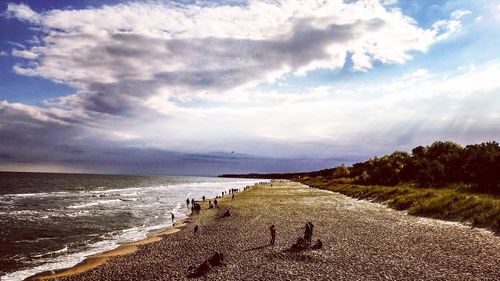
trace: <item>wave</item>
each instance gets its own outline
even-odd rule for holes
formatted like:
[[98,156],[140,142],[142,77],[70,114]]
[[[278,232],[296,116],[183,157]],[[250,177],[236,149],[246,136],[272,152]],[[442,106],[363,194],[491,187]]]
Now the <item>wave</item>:
[[51,251],[44,253],[36,255],[33,255],[30,257],[35,258],[40,258],[50,256],[57,255],[68,251],[68,247],[66,246],[63,248],[58,250],[52,251]]
[[112,192],[118,193],[128,191],[140,190],[143,188],[139,187],[131,187],[129,188],[124,188],[110,189],[94,190],[84,191],[87,193],[97,194],[110,193],[114,193]]
[[100,205],[110,204],[115,203],[123,201],[119,199],[112,199],[110,200],[102,200],[93,202],[85,203],[78,204],[69,206],[66,208],[73,209],[77,209],[90,207]]
[[64,196],[68,194],[72,194],[70,192],[62,191],[59,191],[55,192],[49,192],[29,193],[20,193],[18,194],[14,193],[1,195],[0,197],[8,197],[12,198],[19,197],[38,197],[57,196]]
[[[98,233],[96,237],[104,240],[87,245],[81,248],[66,247],[50,253],[37,254],[37,265],[14,272],[0,277],[1,280],[22,280],[39,272],[48,271],[74,266],[85,259],[85,257],[111,250],[122,244],[140,240],[145,238],[172,225],[170,218],[170,213],[174,214],[176,221],[186,218],[186,207],[185,203],[186,197],[200,199],[202,195],[211,198],[230,188],[242,188],[263,180],[244,180],[240,179],[232,180],[208,179],[204,181],[196,179],[197,181],[154,185],[141,187],[136,186],[132,187],[107,189],[102,186],[96,190],[81,190],[69,192],[26,193],[20,194],[11,194],[3,195],[13,198],[23,198],[37,196],[45,197],[54,196],[61,196],[68,197],[68,201],[61,201],[71,206],[52,209],[46,209],[40,214],[44,217],[49,216],[66,217],[92,215],[92,207],[101,205],[110,210],[119,208],[134,213],[135,218],[143,218],[142,222],[135,226],[131,225],[122,230],[109,232],[105,235]],[[96,197],[100,195],[107,195],[105,198]],[[156,220],[153,216],[159,216]]]

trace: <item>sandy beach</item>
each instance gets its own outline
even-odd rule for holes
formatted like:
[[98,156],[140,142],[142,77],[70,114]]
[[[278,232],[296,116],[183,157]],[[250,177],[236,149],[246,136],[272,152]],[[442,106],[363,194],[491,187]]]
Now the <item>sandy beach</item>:
[[[498,280],[500,273],[500,238],[485,230],[472,228],[459,224],[411,216],[387,208],[383,205],[350,198],[340,194],[311,188],[294,182],[276,182],[272,184],[258,185],[236,195],[233,202],[228,195],[220,201],[217,209],[207,209],[207,202],[203,203],[201,215],[192,215],[183,226],[179,225],[171,234],[161,234],[151,241],[121,248],[124,252],[101,255],[95,264],[76,270],[70,270],[48,279],[61,280],[189,280],[188,267],[199,265],[216,251],[224,253],[224,265],[211,268],[200,280],[268,280],[272,278],[279,280]],[[315,250],[289,251],[290,246],[304,233],[304,224],[309,220],[314,224],[313,241],[321,238],[324,248]],[[277,231],[276,246],[269,246],[269,227],[275,223]],[[230,210],[231,216],[220,218],[226,210]],[[196,224],[200,231],[195,236],[193,229]]]

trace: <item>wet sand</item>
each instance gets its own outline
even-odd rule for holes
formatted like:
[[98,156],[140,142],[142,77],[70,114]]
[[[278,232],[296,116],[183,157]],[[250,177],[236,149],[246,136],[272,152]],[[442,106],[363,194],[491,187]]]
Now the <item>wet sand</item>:
[[[189,265],[197,266],[217,251],[224,253],[225,265],[211,269],[201,280],[419,280],[500,280],[500,238],[485,230],[471,228],[460,224],[410,216],[402,212],[391,210],[382,205],[354,199],[335,193],[315,189],[293,182],[283,182],[256,186],[245,192],[238,194],[235,201],[231,201],[229,196],[221,200],[217,209],[207,210],[204,203],[201,215],[194,215],[187,221],[187,225],[173,234],[157,236],[154,242],[135,246],[139,249],[123,255],[102,256],[105,260],[81,272],[73,270],[58,276],[57,280],[191,280],[187,276]],[[313,240],[320,238],[323,242],[323,249],[292,252],[288,248],[304,233],[304,223],[311,220],[315,226]],[[269,228],[272,223],[277,227],[276,246],[269,246]],[[219,218],[228,208],[231,213],[231,217]],[[199,233],[195,236],[192,229],[199,224]]]

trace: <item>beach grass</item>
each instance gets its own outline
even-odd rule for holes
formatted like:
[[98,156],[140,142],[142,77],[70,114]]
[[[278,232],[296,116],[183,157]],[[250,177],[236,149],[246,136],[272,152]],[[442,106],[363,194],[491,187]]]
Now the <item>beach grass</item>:
[[451,221],[455,221],[465,223],[475,227],[480,227],[490,229],[498,235],[500,232],[500,198],[496,196],[464,192],[461,188],[419,188],[409,185],[390,186],[372,185],[359,185],[338,181],[331,181],[325,180],[320,177],[305,177],[295,180],[314,187],[341,193],[348,196],[360,199],[364,199],[387,204],[387,206],[397,210],[407,210],[408,214]]

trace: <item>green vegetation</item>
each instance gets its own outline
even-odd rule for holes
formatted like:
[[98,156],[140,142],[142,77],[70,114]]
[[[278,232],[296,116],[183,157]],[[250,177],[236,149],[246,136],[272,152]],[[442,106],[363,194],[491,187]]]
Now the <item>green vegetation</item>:
[[271,174],[222,175],[222,177],[278,178],[287,179],[303,177],[322,177],[326,179],[338,179],[362,185],[384,185],[393,186],[403,184],[410,184],[416,187],[443,187],[456,186],[474,193],[486,193],[500,196],[500,146],[496,141],[464,146],[448,141],[438,141],[429,146],[419,146],[412,149],[411,153],[398,151],[381,157],[375,157],[364,162],[356,163],[349,167],[343,165],[333,168],[318,171],[297,173]]
[[391,207],[398,210],[407,210],[410,214],[463,222],[468,222],[473,226],[486,227],[500,234],[500,145],[494,141],[462,147],[458,144],[448,141],[438,141],[428,146],[419,146],[412,149],[411,153],[398,151],[381,157],[375,157],[364,162],[356,163],[349,167],[343,165],[333,168],[310,172],[277,174],[222,175],[229,177],[272,178],[291,179],[311,186],[338,192],[357,198],[373,200],[379,202],[385,202]]
[[448,188],[416,188],[410,185],[387,186],[375,185],[367,186],[344,183],[350,179],[332,180],[327,180],[321,177],[306,177],[308,176],[294,179],[310,186],[341,193],[351,197],[385,203],[390,207],[397,210],[408,210],[409,214],[429,217],[446,220],[470,223],[472,226],[487,228],[500,235],[500,198],[491,195],[466,193],[456,189]]

